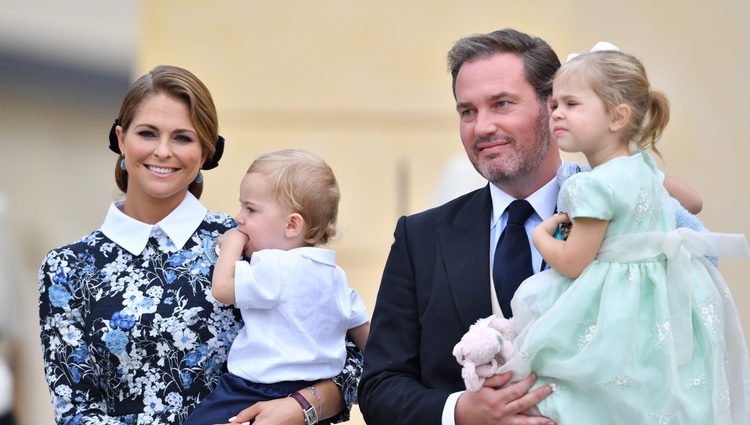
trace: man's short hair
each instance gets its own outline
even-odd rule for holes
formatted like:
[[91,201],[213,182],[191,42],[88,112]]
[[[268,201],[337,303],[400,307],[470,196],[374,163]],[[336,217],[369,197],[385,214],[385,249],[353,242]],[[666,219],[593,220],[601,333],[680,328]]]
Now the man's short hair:
[[464,63],[485,58],[500,53],[516,53],[523,59],[526,79],[533,87],[540,101],[545,102],[552,90],[552,80],[557,70],[560,66],[560,62],[554,50],[541,38],[532,36],[510,28],[506,28],[486,34],[479,34],[465,37],[457,41],[448,53],[448,66],[452,76],[452,82],[453,92],[455,97],[456,80],[459,70]]

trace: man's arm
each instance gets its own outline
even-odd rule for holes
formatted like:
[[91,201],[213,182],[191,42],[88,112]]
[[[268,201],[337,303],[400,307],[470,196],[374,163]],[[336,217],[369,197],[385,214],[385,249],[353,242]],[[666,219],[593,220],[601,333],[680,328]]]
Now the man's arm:
[[364,371],[359,390],[360,409],[368,425],[422,424],[439,424],[443,407],[451,391],[424,387],[421,380],[420,348],[421,332],[413,265],[406,239],[406,218],[402,217],[398,222],[394,235],[395,239],[386,263],[372,319],[371,330],[365,353]]

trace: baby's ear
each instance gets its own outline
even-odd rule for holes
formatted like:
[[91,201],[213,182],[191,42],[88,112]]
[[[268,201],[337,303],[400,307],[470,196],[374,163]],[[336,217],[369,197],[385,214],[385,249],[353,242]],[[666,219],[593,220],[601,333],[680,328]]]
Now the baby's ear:
[[304,218],[298,213],[290,213],[287,218],[287,225],[285,233],[288,238],[293,238],[299,236],[304,230]]

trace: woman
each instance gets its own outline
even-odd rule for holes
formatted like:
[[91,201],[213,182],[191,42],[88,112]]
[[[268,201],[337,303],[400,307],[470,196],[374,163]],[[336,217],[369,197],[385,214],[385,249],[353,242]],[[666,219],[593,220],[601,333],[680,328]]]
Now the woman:
[[[180,424],[213,388],[226,360],[227,352],[242,323],[236,310],[213,299],[210,284],[214,259],[213,240],[236,224],[228,215],[210,212],[198,201],[204,185],[201,170],[217,167],[225,142],[218,134],[217,116],[210,92],[191,72],[172,66],[158,66],[131,85],[110,133],[109,148],[120,155],[115,168],[116,181],[126,199],[112,204],[101,227],[74,243],[49,252],[40,269],[40,319],[45,371],[53,401],[57,423],[155,424]],[[316,394],[306,391],[302,393],[310,404],[321,407],[318,417],[346,421],[361,370],[361,353],[349,343],[347,365],[338,377],[316,383]],[[257,404],[252,412],[256,424],[303,424],[303,414],[296,398],[285,398]]]

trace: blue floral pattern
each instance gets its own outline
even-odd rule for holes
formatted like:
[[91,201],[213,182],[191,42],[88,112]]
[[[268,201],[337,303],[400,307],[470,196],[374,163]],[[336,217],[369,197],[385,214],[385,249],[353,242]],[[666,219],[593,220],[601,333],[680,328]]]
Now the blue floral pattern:
[[[41,335],[46,375],[58,424],[182,424],[197,403],[210,393],[225,365],[229,347],[243,324],[238,309],[217,302],[211,294],[210,286],[213,258],[207,251],[218,236],[236,224],[225,214],[209,213],[182,249],[178,249],[163,232],[153,233],[141,255],[134,256],[109,239],[98,229],[79,241],[49,252],[39,272],[39,300]],[[345,394],[347,408],[351,408],[362,367],[362,353],[349,343],[347,363],[341,374],[333,379]],[[347,420],[349,412],[346,408],[334,421]]]

